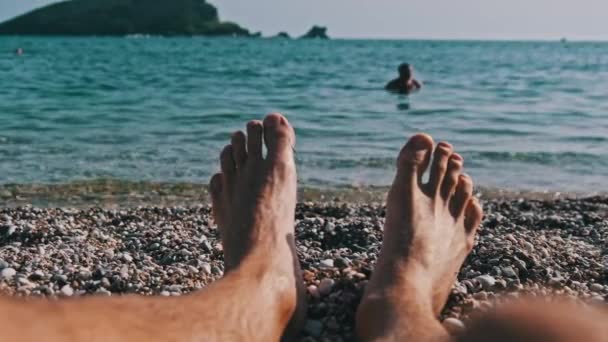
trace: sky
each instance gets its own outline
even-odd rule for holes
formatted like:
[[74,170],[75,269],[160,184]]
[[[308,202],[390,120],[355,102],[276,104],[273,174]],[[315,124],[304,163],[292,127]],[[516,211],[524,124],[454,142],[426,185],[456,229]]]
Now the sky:
[[[564,37],[573,40],[608,40],[608,0],[379,0],[210,0],[209,2],[217,6],[222,19],[236,22],[253,31],[261,31],[266,35],[273,35],[282,30],[296,36],[302,34],[315,24],[327,26],[332,37],[347,38],[428,39],[491,39],[552,40]],[[0,22],[32,9],[56,1],[50,0],[0,0]]]

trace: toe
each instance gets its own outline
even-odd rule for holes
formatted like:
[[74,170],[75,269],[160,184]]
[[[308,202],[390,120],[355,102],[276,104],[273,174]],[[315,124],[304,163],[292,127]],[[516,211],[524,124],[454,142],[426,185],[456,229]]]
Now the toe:
[[236,169],[236,165],[234,159],[234,150],[232,145],[227,145],[223,150],[220,155],[220,161],[222,173],[227,177],[230,178],[234,173]]
[[406,145],[402,149],[399,155],[397,165],[398,169],[397,174],[398,179],[403,180],[412,185],[421,184],[422,177],[428,165],[433,147],[433,140],[428,134],[417,134],[410,138]]
[[468,203],[466,208],[465,215],[464,224],[467,235],[467,247],[469,251],[473,248],[477,231],[480,225],[483,218],[483,211],[481,206],[479,202],[476,198],[471,198]]
[[236,131],[232,136],[231,141],[233,153],[233,159],[235,163],[237,170],[243,167],[247,160],[246,139],[245,134],[241,131]]
[[455,218],[459,220],[465,216],[465,211],[473,195],[473,183],[471,179],[468,175],[462,174],[459,177],[457,186],[454,195],[451,199],[452,203],[451,202],[452,213]]
[[219,226],[221,219],[221,202],[222,184],[223,182],[222,178],[222,174],[218,173],[213,176],[210,181],[209,188],[210,195],[212,204],[212,213],[215,221]]
[[269,159],[280,159],[291,155],[295,144],[295,136],[292,128],[286,118],[280,114],[271,114],[265,117],[263,124],[264,138],[267,147]]
[[437,146],[434,153],[432,165],[431,165],[429,181],[427,185],[427,189],[430,194],[434,195],[438,195],[440,191],[440,186],[442,183],[446,173],[448,166],[448,162],[450,158],[453,153],[453,147],[448,143],[444,142],[440,142]]
[[446,173],[444,177],[443,181],[441,185],[441,196],[446,203],[453,194],[458,183],[458,180],[462,170],[463,162],[463,158],[458,154],[454,152],[449,159]]
[[469,233],[470,232],[475,233],[480,225],[483,218],[483,211],[478,199],[472,198],[468,203],[465,213],[465,227]]
[[262,160],[262,151],[263,129],[263,124],[260,120],[250,121],[247,125],[247,141],[248,157],[252,160]]

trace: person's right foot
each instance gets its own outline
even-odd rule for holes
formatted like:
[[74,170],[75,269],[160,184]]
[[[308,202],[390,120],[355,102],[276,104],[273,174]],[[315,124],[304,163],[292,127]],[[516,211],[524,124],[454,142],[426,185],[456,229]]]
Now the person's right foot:
[[[262,121],[250,121],[247,126],[247,135],[240,131],[233,134],[231,144],[226,146],[220,156],[222,172],[215,175],[211,178],[210,186],[214,218],[218,225],[223,245],[226,274],[244,268],[260,277],[265,273],[272,281],[273,285],[284,284],[275,288],[286,293],[285,300],[287,307],[293,306],[293,315],[284,337],[288,339],[294,336],[303,322],[305,311],[305,297],[300,268],[295,249],[294,236],[297,174],[293,153],[295,142],[295,133],[286,118],[279,114],[270,114]],[[267,155],[263,157],[263,145],[267,146]],[[261,271],[252,270],[256,265],[261,267]]]
[[387,200],[387,214],[382,248],[376,268],[368,285],[358,313],[358,322],[370,329],[370,311],[391,313],[395,316],[405,312],[414,313],[423,311],[438,316],[446,301],[451,287],[464,260],[473,247],[475,234],[483,215],[481,207],[472,194],[473,186],[471,179],[462,173],[463,157],[453,152],[452,146],[446,143],[439,143],[435,150],[428,184],[423,184],[422,178],[430,163],[434,144],[430,135],[418,134],[411,138],[398,157],[398,171]]

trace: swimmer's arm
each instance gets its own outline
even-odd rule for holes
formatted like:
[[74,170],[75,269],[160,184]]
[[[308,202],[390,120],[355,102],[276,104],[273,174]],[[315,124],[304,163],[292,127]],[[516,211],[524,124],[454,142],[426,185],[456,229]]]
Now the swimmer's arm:
[[415,79],[412,80],[414,85],[417,89],[421,89],[422,87],[422,83]]

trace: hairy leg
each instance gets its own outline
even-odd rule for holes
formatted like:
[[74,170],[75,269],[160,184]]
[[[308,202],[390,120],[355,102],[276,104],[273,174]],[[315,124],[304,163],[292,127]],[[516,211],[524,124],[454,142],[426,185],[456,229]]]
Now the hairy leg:
[[[296,199],[296,171],[292,153],[295,140],[292,128],[284,117],[275,114],[267,116],[264,122],[253,122],[248,125],[249,139],[242,133],[234,133],[232,144],[227,146],[221,154],[222,173],[212,177],[211,186],[215,216],[220,228],[225,251],[227,273],[223,278],[203,290],[183,297],[169,298],[122,297],[106,299],[96,298],[55,301],[21,301],[4,299],[0,300],[0,329],[4,340],[13,341],[275,341],[280,339],[291,318],[294,329],[301,323],[299,293],[300,283],[299,268],[293,245],[294,216]],[[268,150],[266,159],[262,157],[263,140]]]
[[429,166],[434,145],[433,140],[428,135],[420,134],[411,138],[399,155],[397,174],[387,199],[387,213],[382,250],[378,262],[357,313],[357,334],[361,341],[424,341],[447,340],[449,336],[437,318],[447,299],[450,289],[465,258],[472,248],[476,231],[482,219],[482,211],[476,199],[472,197],[472,180],[462,173],[463,158],[454,152],[452,146],[446,143],[439,143],[435,150],[428,184],[423,184],[422,177]]

